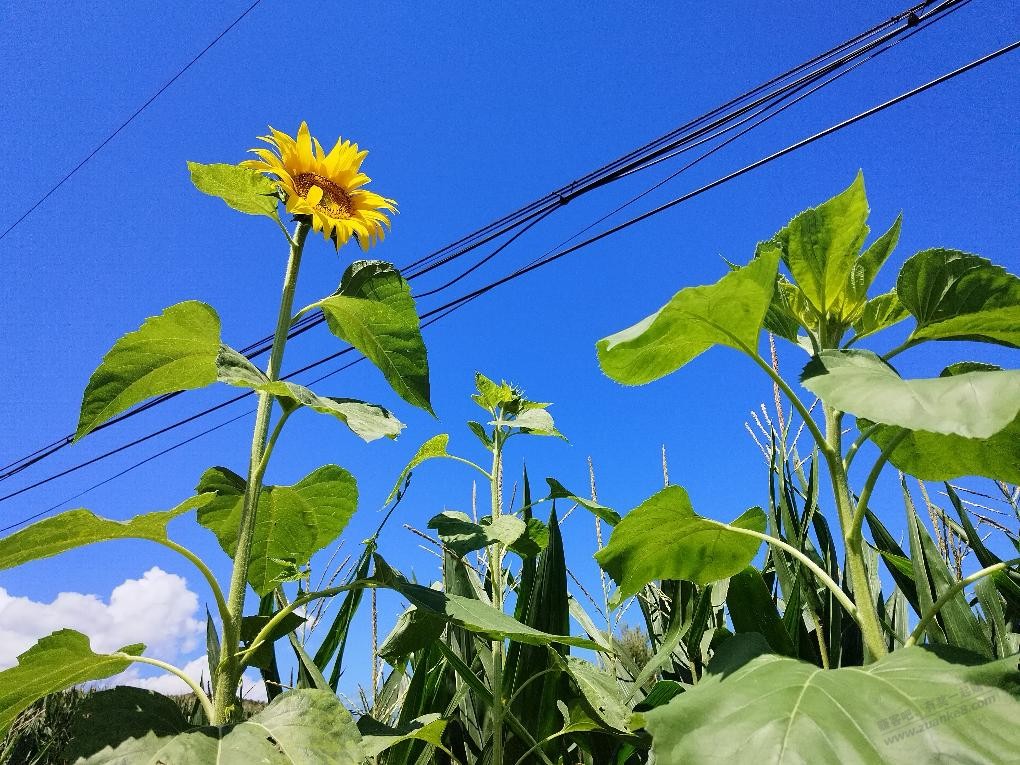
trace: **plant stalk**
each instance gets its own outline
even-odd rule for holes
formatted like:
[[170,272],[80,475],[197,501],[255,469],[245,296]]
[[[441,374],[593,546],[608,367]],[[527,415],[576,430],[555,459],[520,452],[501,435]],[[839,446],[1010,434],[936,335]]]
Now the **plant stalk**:
[[[492,765],[503,765],[503,741],[504,701],[502,692],[504,645],[502,638],[492,641],[492,734],[491,761]],[[494,428],[493,445],[493,459],[490,477],[491,511],[494,526],[501,514],[502,506],[501,488],[502,484],[502,452],[503,440],[499,425]],[[497,542],[489,547],[489,572],[492,585],[492,606],[499,611],[503,610],[502,574],[502,545]],[[495,419],[499,422],[501,418],[498,414]]]
[[853,534],[854,510],[849,488],[848,478],[842,458],[842,414],[829,406],[824,406],[826,431],[825,436],[827,448],[824,453],[828,466],[838,516],[846,547],[846,564],[857,607],[856,620],[861,629],[867,661],[880,658],[888,653],[882,628],[878,616],[868,577],[861,533]]
[[[228,618],[224,620],[221,661],[216,670],[217,679],[211,724],[222,725],[230,721],[237,711],[236,691],[242,669],[236,656],[240,641],[240,628],[247,586],[247,578],[256,512],[269,452],[267,441],[274,399],[270,393],[260,392],[252,441],[248,478],[239,527],[234,562],[227,599]],[[296,226],[290,249],[267,374],[272,382],[279,378],[288,331],[290,327],[296,285],[304,243],[310,228],[310,223],[301,220]]]

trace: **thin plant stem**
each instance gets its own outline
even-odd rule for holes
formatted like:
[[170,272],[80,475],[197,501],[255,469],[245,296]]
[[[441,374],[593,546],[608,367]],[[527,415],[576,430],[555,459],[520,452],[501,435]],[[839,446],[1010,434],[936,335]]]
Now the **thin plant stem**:
[[984,568],[956,582],[945,591],[922,616],[916,627],[904,643],[904,647],[915,646],[917,642],[924,633],[927,627],[945,604],[966,587],[984,577],[995,574],[1008,568],[1020,564],[1020,557],[1000,562]]
[[134,662],[148,664],[164,670],[176,676],[186,683],[193,691],[201,704],[205,713],[211,722],[214,714],[213,704],[199,684],[182,670],[171,664],[150,657],[136,656],[115,651],[112,656]]
[[[491,761],[492,765],[503,765],[503,739],[504,705],[502,683],[504,642],[501,638],[492,641],[492,734]],[[491,512],[493,524],[497,522],[502,510],[502,447],[504,439],[498,424],[493,431],[493,459],[490,477]],[[497,542],[489,547],[489,573],[492,589],[491,599],[493,607],[500,612],[503,608],[502,575],[502,545]],[[498,422],[501,418],[501,413],[497,411],[494,417]]]
[[182,555],[194,564],[203,575],[213,594],[221,619],[225,623],[229,617],[229,613],[225,599],[219,584],[209,568],[197,555],[181,545],[171,540],[158,540],[160,544]]
[[856,439],[853,441],[848,449],[844,458],[844,467],[846,471],[849,471],[851,463],[861,447],[873,433],[877,431],[882,425],[881,423],[875,423],[860,432]]
[[[219,666],[215,670],[217,675],[212,724],[221,725],[229,721],[237,712],[236,691],[241,669],[236,658],[236,650],[240,642],[240,628],[247,588],[247,577],[261,483],[268,458],[267,439],[274,398],[269,392],[260,392],[253,435],[248,477],[238,530],[234,563],[227,598],[228,618],[224,620],[222,644],[224,648]],[[304,243],[310,228],[310,223],[301,220],[296,226],[291,243],[267,374],[271,381],[278,381],[292,313],[294,297]]]
[[850,527],[846,532],[848,540],[851,535],[860,536],[871,496],[880,474],[887,463],[892,453],[910,432],[904,429],[890,440],[883,450],[870,471],[859,497]]

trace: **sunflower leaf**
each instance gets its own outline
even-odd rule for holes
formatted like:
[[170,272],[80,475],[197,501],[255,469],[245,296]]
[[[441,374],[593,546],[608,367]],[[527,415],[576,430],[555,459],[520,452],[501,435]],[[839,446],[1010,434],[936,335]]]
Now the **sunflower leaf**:
[[276,184],[258,171],[229,164],[202,164],[194,162],[187,162],[192,182],[198,190],[206,194],[220,198],[231,208],[247,214],[265,216],[278,220],[277,206],[279,201]]
[[[87,635],[68,629],[61,629],[43,638],[19,656],[17,665],[0,673],[0,733],[5,732],[21,712],[37,700],[47,695],[87,681],[107,678],[125,670],[132,663],[131,659],[93,652]],[[144,648],[140,643],[119,648],[120,653],[139,655]]]
[[115,344],[92,375],[84,393],[75,441],[79,440],[104,422],[138,403],[151,397],[178,391],[200,388],[217,381],[217,358],[220,352],[220,320],[213,308],[199,301],[186,301],[169,307],[158,316],[147,318],[139,329],[123,336]]
[[[264,486],[260,496],[248,575],[250,584],[261,597],[279,585],[280,577],[296,567],[306,566],[313,554],[330,543],[342,532],[356,509],[358,495],[355,479],[345,470],[335,465],[326,465],[314,471],[297,483],[289,486]],[[199,482],[199,493],[215,493],[217,497],[199,510],[198,521],[216,535],[224,551],[232,556],[236,553],[238,527],[243,504],[246,483],[244,479],[226,468],[214,467],[205,472]]]
[[336,293],[303,309],[299,315],[311,310],[321,309],[331,332],[360,351],[379,368],[394,391],[409,403],[434,414],[430,402],[429,371],[426,348],[421,336],[420,323],[408,283],[391,264],[379,261],[356,261],[349,266]]

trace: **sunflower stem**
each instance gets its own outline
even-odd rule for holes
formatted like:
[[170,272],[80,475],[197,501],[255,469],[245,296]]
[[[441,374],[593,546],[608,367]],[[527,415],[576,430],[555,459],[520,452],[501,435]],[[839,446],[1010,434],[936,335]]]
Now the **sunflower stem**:
[[[501,638],[492,641],[492,732],[491,761],[492,765],[503,765],[503,729],[505,709],[503,694],[503,679],[504,643]],[[490,477],[491,510],[492,522],[496,524],[501,514],[502,506],[501,486],[502,482],[502,457],[503,435],[498,425],[494,428],[493,445],[493,459]],[[498,541],[489,547],[489,573],[492,589],[492,605],[497,610],[502,611],[503,607],[502,545]],[[498,422],[500,417],[497,411],[495,418]]]
[[[236,692],[243,667],[237,658],[240,641],[240,630],[247,587],[247,580],[257,507],[272,444],[267,442],[274,400],[272,394],[261,392],[259,396],[253,435],[247,483],[238,530],[237,545],[227,601],[227,617],[224,621],[221,660],[215,671],[217,678],[211,724],[222,725],[231,721],[239,711]],[[291,244],[267,375],[274,382],[279,376],[293,308],[294,296],[304,243],[311,225],[303,220],[297,223]]]

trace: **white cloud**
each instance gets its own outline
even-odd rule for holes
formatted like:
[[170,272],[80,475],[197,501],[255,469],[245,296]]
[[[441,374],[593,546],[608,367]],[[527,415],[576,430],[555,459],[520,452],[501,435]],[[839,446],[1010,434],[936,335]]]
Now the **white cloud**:
[[111,651],[132,643],[145,643],[146,655],[171,661],[195,649],[204,630],[204,621],[195,618],[198,611],[198,596],[188,588],[184,578],[153,567],[137,579],[128,579],[113,589],[107,602],[95,595],[75,592],[60,593],[49,604],[13,595],[0,586],[0,668],[14,666],[18,655],[26,650],[40,638],[62,628],[71,628],[90,636],[92,648],[98,652]]

